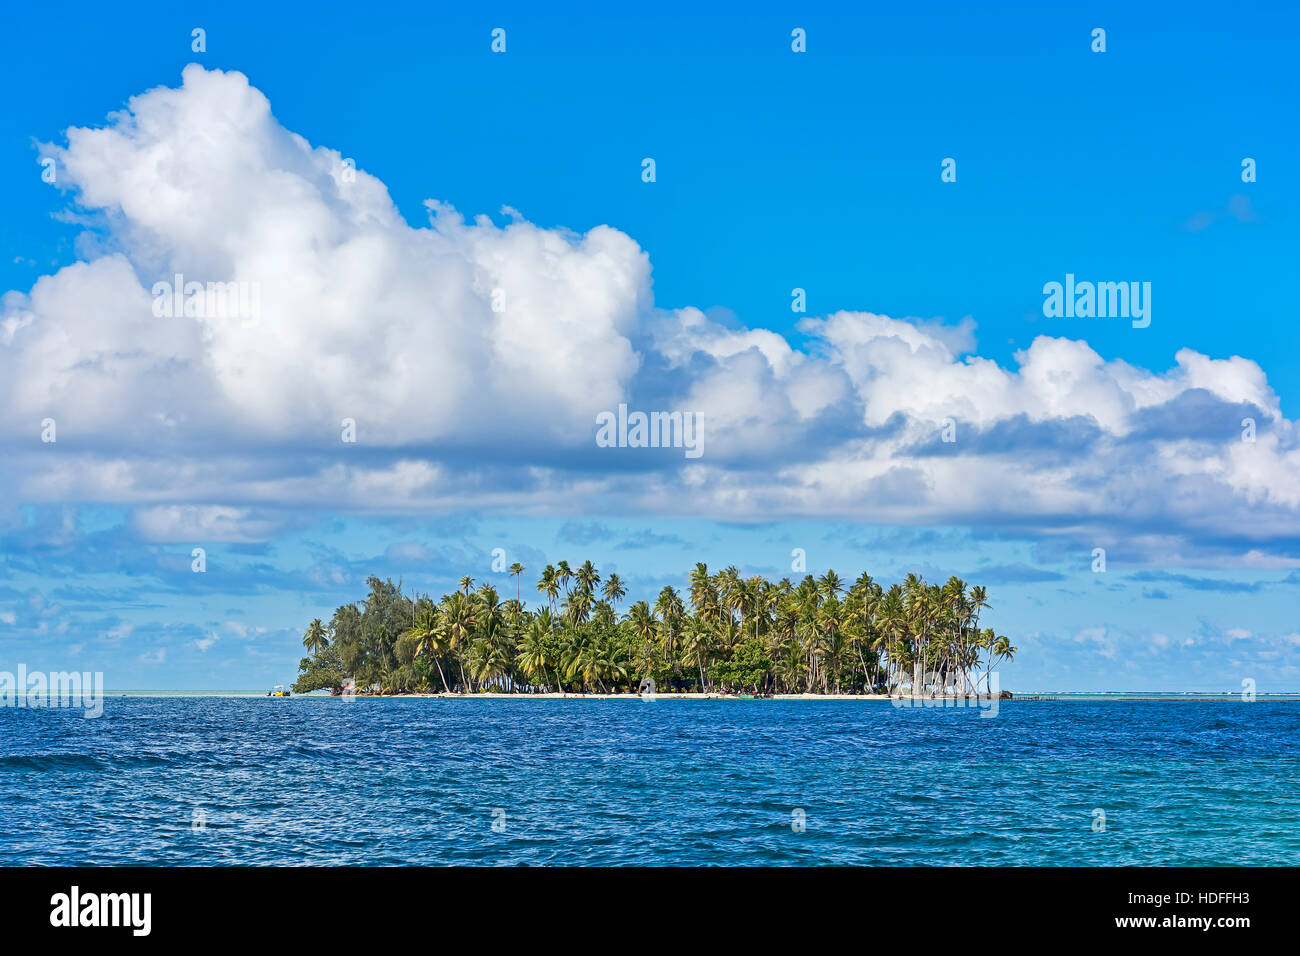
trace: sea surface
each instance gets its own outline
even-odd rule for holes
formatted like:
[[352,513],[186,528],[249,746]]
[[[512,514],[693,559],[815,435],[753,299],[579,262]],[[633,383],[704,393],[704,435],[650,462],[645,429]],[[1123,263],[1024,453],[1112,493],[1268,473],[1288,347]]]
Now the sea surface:
[[71,709],[0,708],[0,864],[693,865],[1177,865],[1300,864],[1300,702],[1095,699],[1003,702],[993,719],[974,708],[898,708],[885,701],[506,700],[261,698],[157,695],[107,698],[98,720]]

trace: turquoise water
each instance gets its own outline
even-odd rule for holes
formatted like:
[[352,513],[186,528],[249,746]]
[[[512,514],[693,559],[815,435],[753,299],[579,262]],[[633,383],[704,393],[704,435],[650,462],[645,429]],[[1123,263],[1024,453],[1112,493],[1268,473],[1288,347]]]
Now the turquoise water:
[[1010,701],[990,720],[973,709],[898,709],[885,702],[265,699],[202,697],[131,697],[106,699],[103,718],[89,720],[70,710],[0,708],[0,864],[649,864],[1220,865],[1300,863],[1300,705],[1274,702]]

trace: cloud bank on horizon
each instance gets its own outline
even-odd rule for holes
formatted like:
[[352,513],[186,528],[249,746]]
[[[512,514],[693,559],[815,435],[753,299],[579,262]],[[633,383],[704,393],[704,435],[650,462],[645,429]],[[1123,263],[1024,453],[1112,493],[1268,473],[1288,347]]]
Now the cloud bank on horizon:
[[[429,225],[414,228],[403,219],[382,183],[330,148],[314,146],[276,122],[267,99],[241,74],[188,66],[181,86],[143,92],[99,129],[70,128],[66,146],[43,146],[75,200],[82,260],[4,297],[0,313],[0,428],[12,452],[0,489],[16,502],[102,502],[134,508],[137,529],[154,541],[262,540],[295,508],[382,512],[478,510],[524,513],[697,514],[719,519],[834,518],[881,523],[974,524],[1016,534],[1069,534],[1103,545],[1117,538],[1164,564],[1229,561],[1239,567],[1300,567],[1300,456],[1296,430],[1256,361],[1180,350],[1164,372],[1101,358],[1084,340],[1041,335],[1007,368],[976,354],[972,321],[954,325],[846,311],[802,321],[802,344],[712,310],[656,308],[649,259],[633,238],[605,224],[581,234],[534,225],[509,208],[501,225],[428,200]],[[602,449],[595,442],[597,416],[618,407],[698,413],[704,421],[704,455],[686,460],[678,449]],[[153,289],[180,274],[193,281],[254,284],[259,304],[256,320],[222,307],[208,314],[159,317]],[[340,440],[343,420],[355,421],[356,443]],[[56,422],[57,442],[40,441],[46,419]],[[1254,420],[1254,441],[1243,440],[1243,420]]]

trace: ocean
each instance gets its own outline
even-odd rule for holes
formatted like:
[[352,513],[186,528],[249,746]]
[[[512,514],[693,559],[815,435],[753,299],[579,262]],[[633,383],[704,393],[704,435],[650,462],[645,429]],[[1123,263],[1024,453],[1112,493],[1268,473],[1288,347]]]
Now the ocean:
[[86,720],[78,710],[0,707],[0,864],[97,865],[349,864],[354,865],[1181,865],[1300,865],[1300,702],[1077,699],[1003,702],[992,720],[975,709],[897,708],[884,701],[796,701],[331,699],[153,695],[106,698],[102,718]]

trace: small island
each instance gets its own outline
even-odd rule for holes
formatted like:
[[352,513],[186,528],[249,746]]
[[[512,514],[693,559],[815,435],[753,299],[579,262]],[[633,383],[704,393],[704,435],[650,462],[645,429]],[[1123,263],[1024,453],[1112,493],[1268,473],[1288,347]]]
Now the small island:
[[941,698],[997,695],[994,667],[1017,652],[1006,637],[980,626],[980,613],[990,607],[985,589],[951,576],[944,585],[928,584],[915,573],[886,589],[865,572],[850,584],[834,572],[775,583],[761,576],[742,577],[733,566],[714,574],[701,562],[688,575],[684,593],[666,585],[652,603],[642,599],[621,610],[628,589],[616,572],[603,578],[589,559],[574,570],[565,560],[545,568],[535,586],[540,601],[531,609],[522,599],[523,565],[511,565],[516,595],[503,600],[495,587],[462,577],[459,589],[439,598],[404,594],[401,585],[371,576],[366,599],[338,607],[328,624],[313,619],[302,639],[311,656],[301,659],[295,695],[326,689],[337,696],[350,681],[359,695],[608,695],[649,693],[718,696],[870,696]]

